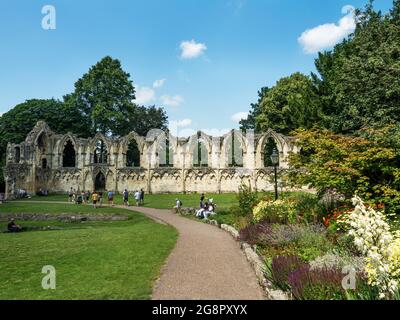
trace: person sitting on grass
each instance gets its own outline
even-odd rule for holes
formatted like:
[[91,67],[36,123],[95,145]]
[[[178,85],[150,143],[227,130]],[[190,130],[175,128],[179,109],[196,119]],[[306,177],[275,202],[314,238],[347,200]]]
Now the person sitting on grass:
[[22,231],[22,228],[18,225],[15,223],[15,219],[13,217],[8,224],[8,230],[9,232],[14,233]]
[[94,208],[97,208],[97,203],[99,200],[99,195],[95,190],[92,195],[92,200]]

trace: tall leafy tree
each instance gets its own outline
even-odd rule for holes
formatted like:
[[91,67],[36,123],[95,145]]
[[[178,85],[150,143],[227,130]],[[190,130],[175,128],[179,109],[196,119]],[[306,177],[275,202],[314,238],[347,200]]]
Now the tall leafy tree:
[[321,100],[321,106],[325,116],[325,126],[337,132],[346,133],[351,133],[366,127],[379,127],[383,125],[396,123],[400,122],[400,109],[399,105],[400,91],[400,0],[396,0],[391,11],[386,15],[374,10],[372,0],[364,9],[356,11],[356,29],[353,35],[335,47],[333,51],[320,53],[315,63],[319,74],[312,74],[313,80]]
[[275,86],[267,91],[260,104],[260,108],[259,113],[256,117],[256,126],[263,130],[270,128],[282,133],[287,134],[296,129],[301,128],[311,128],[321,120],[321,116],[319,106],[319,99],[316,93],[311,80],[309,77],[300,73],[295,73],[290,76],[280,79]]
[[135,96],[135,89],[130,78],[130,74],[124,71],[119,60],[107,56],[93,66],[75,84],[75,91],[64,98],[66,105],[76,108],[79,115],[87,120],[90,124],[89,126],[91,135],[100,132],[107,135],[122,136],[134,131],[140,134],[144,135],[152,128],[163,129],[166,127],[167,119],[166,113],[162,108],[137,106],[134,102]]
[[126,128],[129,126],[129,115],[135,111],[135,106],[133,102],[135,98],[135,90],[129,74],[122,69],[120,61],[107,56],[90,68],[88,72],[81,77],[75,84],[75,90],[72,94],[65,97],[66,103],[76,107],[81,116],[89,118],[91,123],[90,128],[91,134],[98,132],[106,134],[121,135],[127,132]]

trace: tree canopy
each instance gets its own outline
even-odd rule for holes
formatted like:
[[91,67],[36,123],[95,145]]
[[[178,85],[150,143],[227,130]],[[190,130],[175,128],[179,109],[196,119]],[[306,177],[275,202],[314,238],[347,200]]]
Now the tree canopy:
[[325,128],[337,133],[354,133],[359,129],[371,127],[381,127],[387,125],[400,123],[400,58],[400,0],[395,0],[392,9],[386,15],[375,10],[371,1],[364,8],[355,10],[356,29],[353,34],[343,41],[335,46],[333,50],[319,53],[315,61],[317,73],[311,73],[310,77],[297,73],[281,79],[267,92],[257,104],[253,105],[248,119],[243,121],[244,126],[249,123],[254,123],[252,127],[262,129],[271,128],[286,134],[298,128],[311,128],[315,126]]

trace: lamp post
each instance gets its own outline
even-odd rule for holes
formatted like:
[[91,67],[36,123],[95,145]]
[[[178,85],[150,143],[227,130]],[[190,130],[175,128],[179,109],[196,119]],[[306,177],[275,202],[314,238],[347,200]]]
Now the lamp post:
[[277,168],[279,161],[279,156],[278,151],[274,147],[271,157],[271,161],[274,166],[274,170],[275,188],[275,200],[278,200],[278,192],[277,175]]

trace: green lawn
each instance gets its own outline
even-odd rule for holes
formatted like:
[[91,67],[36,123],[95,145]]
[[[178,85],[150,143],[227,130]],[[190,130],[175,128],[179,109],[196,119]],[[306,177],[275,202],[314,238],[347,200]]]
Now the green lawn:
[[[200,194],[145,194],[145,207],[149,207],[159,209],[169,209],[175,206],[175,201],[178,197],[183,203],[183,207],[198,207],[200,202]],[[213,198],[215,202],[219,208],[228,208],[233,205],[237,204],[237,193],[228,193],[226,194],[205,194],[206,198]],[[51,195],[47,197],[34,197],[29,201],[68,201],[68,197],[65,195]],[[122,195],[115,195],[115,204],[123,204]],[[130,195],[130,204],[133,205],[134,203],[134,199],[132,195]],[[107,203],[105,194],[103,202]]]
[[[55,231],[42,231],[24,232],[16,234],[0,233],[0,299],[149,299],[152,291],[152,287],[167,257],[176,243],[177,233],[174,228],[154,222],[141,214],[114,208],[95,209],[89,206],[79,206],[71,205],[16,203],[11,202],[0,206],[0,214],[7,212],[86,213],[102,213],[125,214],[129,216],[128,221],[68,223],[49,221],[41,222],[17,221],[25,227],[54,226],[62,229]],[[46,276],[40,272],[45,265],[55,266],[57,277],[57,290],[44,290],[41,286],[42,277]],[[5,222],[0,223],[0,229],[5,229]]]

